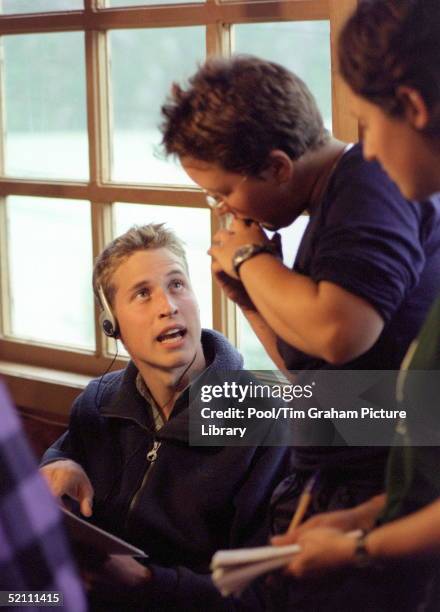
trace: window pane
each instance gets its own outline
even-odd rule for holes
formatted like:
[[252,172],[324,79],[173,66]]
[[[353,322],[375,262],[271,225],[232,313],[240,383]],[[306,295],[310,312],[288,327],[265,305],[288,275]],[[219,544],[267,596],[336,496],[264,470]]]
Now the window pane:
[[6,14],[30,13],[52,11],[77,10],[81,10],[84,8],[83,4],[83,0],[2,0],[0,7],[0,12]]
[[210,226],[210,211],[202,209],[167,206],[123,204],[114,204],[115,235],[119,235],[135,224],[140,225],[151,223],[166,223],[168,228],[172,229],[180,239],[184,240],[187,256],[191,280],[200,307],[202,327],[212,328],[212,283],[210,267],[211,262],[207,252],[210,246],[211,231]]
[[330,56],[330,30],[328,21],[310,21],[306,22],[291,22],[238,25],[234,27],[235,41],[234,51],[238,53],[249,53],[281,64],[294,72],[307,83],[317,101],[327,127],[331,130],[331,79]]
[[[238,324],[239,346],[245,360],[245,367],[249,369],[276,369],[276,367],[266,353],[262,345],[256,336],[246,319],[241,312],[238,308]],[[290,227],[280,230],[282,241],[284,262],[288,267],[292,267],[301,240],[309,220],[308,216],[300,216]]]
[[11,334],[20,338],[95,350],[94,327],[94,307],[92,289],[92,248],[90,204],[84,201],[62,200],[12,196],[7,199],[7,221],[11,310]]
[[5,168],[6,176],[57,179],[89,179],[86,110],[84,41],[84,34],[79,32],[3,36],[5,60],[6,151]]
[[113,117],[113,160],[112,179],[121,181],[170,184],[174,183],[189,184],[190,180],[177,164],[161,159],[160,144],[161,138],[158,127],[160,120],[160,108],[169,92],[173,81],[181,81],[196,70],[197,63],[204,60],[204,27],[185,27],[183,28],[161,28],[146,30],[120,30],[111,32],[109,36],[111,55],[111,78]]

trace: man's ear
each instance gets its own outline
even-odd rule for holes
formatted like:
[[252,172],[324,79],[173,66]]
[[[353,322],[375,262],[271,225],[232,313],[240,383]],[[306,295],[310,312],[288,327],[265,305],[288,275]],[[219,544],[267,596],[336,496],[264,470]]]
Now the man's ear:
[[425,101],[418,90],[407,86],[400,86],[397,90],[397,95],[403,106],[406,120],[417,130],[422,130],[427,127],[430,119],[429,111]]
[[293,161],[284,151],[278,150],[273,150],[269,153],[267,168],[263,173],[268,177],[275,179],[279,184],[287,182],[290,180],[293,173]]

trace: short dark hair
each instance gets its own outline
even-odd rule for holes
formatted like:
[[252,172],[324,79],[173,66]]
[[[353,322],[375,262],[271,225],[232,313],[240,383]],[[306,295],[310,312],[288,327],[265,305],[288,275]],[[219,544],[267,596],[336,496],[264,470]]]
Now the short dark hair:
[[174,82],[171,94],[162,108],[163,122],[161,126],[163,137],[162,143],[167,154],[172,154],[182,157],[188,156],[205,161],[219,163],[225,170],[257,175],[267,166],[269,152],[278,148],[296,160],[309,150],[317,149],[328,140],[328,134],[313,96],[303,81],[281,65],[251,56],[238,55],[229,59],[221,58],[209,58],[190,79],[188,88],[184,89]]
[[355,93],[381,107],[388,115],[401,116],[404,110],[403,105],[397,94],[398,87],[404,85],[414,88],[421,94],[430,112],[431,120],[425,132],[440,135],[440,0],[361,0],[359,6],[344,26],[339,39],[339,58],[341,74]]

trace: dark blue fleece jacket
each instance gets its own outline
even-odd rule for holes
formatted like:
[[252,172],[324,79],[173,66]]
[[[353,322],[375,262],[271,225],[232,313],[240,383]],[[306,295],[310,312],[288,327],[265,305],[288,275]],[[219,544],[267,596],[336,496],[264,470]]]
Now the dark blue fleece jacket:
[[[91,481],[95,491],[93,522],[148,552],[153,576],[150,595],[145,604],[145,610],[235,610],[236,602],[221,598],[212,583],[208,572],[211,556],[219,549],[265,544],[268,536],[268,505],[273,489],[288,472],[289,453],[285,448],[267,447],[192,447],[188,445],[188,391],[178,399],[170,419],[158,433],[154,431],[151,409],[137,391],[135,383],[137,370],[132,362],[123,370],[105,375],[99,385],[99,380],[92,381],[74,403],[68,431],[43,455],[43,464],[67,457],[81,464]],[[209,370],[238,370],[242,368],[242,357],[222,335],[205,329],[202,334],[202,343]],[[156,459],[152,465],[146,456],[156,442],[161,442]]]

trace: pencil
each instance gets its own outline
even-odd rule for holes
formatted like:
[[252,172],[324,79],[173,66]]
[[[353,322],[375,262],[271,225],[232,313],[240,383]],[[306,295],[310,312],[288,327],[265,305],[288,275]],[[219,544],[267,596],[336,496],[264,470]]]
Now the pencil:
[[287,534],[291,534],[299,525],[302,521],[308,509],[311,502],[312,498],[313,489],[318,479],[319,475],[319,470],[309,478],[299,499],[297,507],[292,519],[287,530]]

